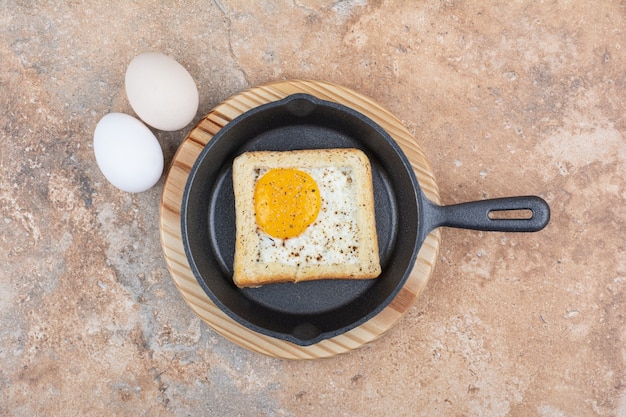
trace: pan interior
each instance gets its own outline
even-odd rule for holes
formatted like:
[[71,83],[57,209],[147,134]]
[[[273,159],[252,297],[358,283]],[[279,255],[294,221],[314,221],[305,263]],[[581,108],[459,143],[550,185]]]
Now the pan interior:
[[[364,116],[343,106],[302,95],[298,95],[254,109],[226,125],[206,146],[193,167],[184,193],[181,219],[184,245],[191,268],[203,289],[216,304],[238,322],[258,332],[305,345],[342,333],[368,320],[387,305],[399,290],[411,270],[418,248],[418,187],[408,162],[396,144],[380,127]],[[340,148],[353,147],[363,150],[371,161],[373,178],[377,233],[383,273],[375,280],[326,280],[266,285],[260,288],[238,289],[232,281],[235,234],[234,195],[232,181],[232,162],[235,157],[247,151]]]

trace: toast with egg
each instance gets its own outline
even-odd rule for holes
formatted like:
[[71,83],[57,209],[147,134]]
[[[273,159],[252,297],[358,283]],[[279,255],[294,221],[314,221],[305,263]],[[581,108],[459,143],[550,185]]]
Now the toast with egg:
[[322,279],[368,279],[377,277],[381,272],[376,231],[371,166],[368,158],[361,150],[349,148],[307,150],[246,152],[235,159],[233,165],[233,185],[235,198],[236,234],[233,281],[239,287],[256,287],[270,283],[293,282]]

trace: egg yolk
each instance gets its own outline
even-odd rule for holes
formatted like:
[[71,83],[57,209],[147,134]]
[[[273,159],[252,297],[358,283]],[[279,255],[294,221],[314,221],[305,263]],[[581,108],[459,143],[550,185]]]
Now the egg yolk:
[[304,232],[308,226],[314,222],[320,210],[321,200],[319,189],[315,180],[307,173],[298,169],[286,168],[276,168],[268,171],[257,181],[254,194],[255,214],[257,223],[262,231],[273,237],[284,239],[297,236]]

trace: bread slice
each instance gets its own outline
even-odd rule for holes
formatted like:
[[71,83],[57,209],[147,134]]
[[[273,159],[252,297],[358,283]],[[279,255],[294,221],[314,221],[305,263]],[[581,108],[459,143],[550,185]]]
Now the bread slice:
[[[270,283],[293,282],[321,279],[368,279],[377,277],[381,272],[376,231],[371,167],[367,156],[358,149],[341,148],[308,150],[247,152],[237,157],[233,164],[233,180],[236,216],[236,238],[233,281],[239,287],[256,287]],[[261,230],[256,221],[254,200],[255,184],[264,173],[275,168],[294,168],[305,172],[314,178],[320,191],[321,207],[316,219],[304,232],[297,236],[283,239],[270,236]]]

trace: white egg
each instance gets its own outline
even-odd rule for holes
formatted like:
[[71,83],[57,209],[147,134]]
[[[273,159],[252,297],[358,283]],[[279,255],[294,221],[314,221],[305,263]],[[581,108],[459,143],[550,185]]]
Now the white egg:
[[158,182],[163,171],[164,161],[163,153],[159,143],[154,135],[147,126],[137,119],[129,115],[121,113],[111,113],[104,116],[97,124],[94,133],[94,152],[97,163],[102,173],[109,182],[120,190],[128,192],[141,192],[150,188]]
[[180,64],[172,58],[163,54],[150,52],[138,55],[132,60],[127,69],[125,77],[125,88],[129,103],[139,118],[149,125],[157,129],[165,131],[173,131],[181,129],[189,124],[197,114],[199,103],[199,95],[197,87],[190,73]]

